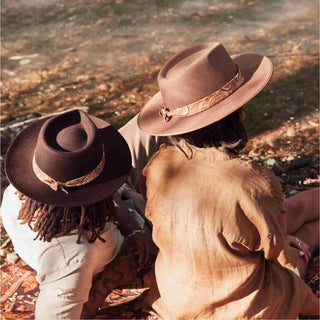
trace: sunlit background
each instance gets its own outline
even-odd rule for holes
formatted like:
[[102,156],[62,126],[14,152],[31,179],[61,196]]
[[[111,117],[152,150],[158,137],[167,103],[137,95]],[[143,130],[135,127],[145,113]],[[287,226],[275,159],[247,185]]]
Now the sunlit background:
[[[91,113],[111,122],[118,128],[139,111],[146,101],[157,92],[157,74],[165,60],[183,48],[204,42],[215,41],[222,42],[230,54],[255,52],[268,55],[276,66],[272,81],[260,95],[248,104],[247,123],[251,137],[282,127],[294,126],[297,120],[307,116],[307,129],[313,129],[312,134],[318,130],[318,92],[319,10],[317,0],[236,0],[232,1],[212,0],[120,0],[110,1],[66,0],[62,1],[46,0],[4,0],[2,4],[2,85],[1,115],[2,127],[19,116],[21,120],[36,112],[42,115],[75,107],[86,107]],[[303,152],[307,151],[302,140],[302,145],[281,145],[282,149]],[[312,151],[319,147],[316,139]]]
[[[164,62],[171,56],[186,47],[206,42],[217,41],[222,42],[230,54],[245,53],[258,53],[268,55],[274,63],[274,74],[272,80],[260,94],[247,104],[246,124],[249,132],[250,140],[240,156],[254,160],[273,169],[282,186],[282,191],[285,197],[319,185],[319,4],[317,0],[170,0],[2,0],[1,5],[1,148],[1,196],[8,183],[4,171],[4,159],[8,146],[19,132],[38,117],[72,108],[81,108],[112,123],[117,129],[136,114],[158,90],[157,75]],[[19,260],[2,225],[0,217],[0,248],[7,247],[0,255],[0,265],[6,263],[11,252],[14,263]]]

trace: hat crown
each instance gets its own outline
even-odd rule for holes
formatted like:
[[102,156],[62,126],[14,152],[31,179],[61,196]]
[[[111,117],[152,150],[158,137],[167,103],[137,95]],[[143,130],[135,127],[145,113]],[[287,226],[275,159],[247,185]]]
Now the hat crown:
[[220,89],[235,76],[237,72],[237,68],[233,61],[222,44],[215,42],[189,48],[181,52],[169,60],[162,68],[158,76],[158,83],[165,106],[170,110],[190,104],[203,98]]
[[57,181],[66,182],[83,176],[89,173],[98,165],[101,160],[103,151],[102,148],[102,140],[96,127],[87,114],[79,110],[73,110],[49,119],[42,127],[39,133],[34,155],[38,167],[46,174]]
[[88,136],[86,132],[86,131],[81,124],[76,124],[61,130],[57,135],[56,137],[56,141],[59,147],[60,146],[63,150],[68,151],[76,151],[81,149],[85,147],[88,141]]

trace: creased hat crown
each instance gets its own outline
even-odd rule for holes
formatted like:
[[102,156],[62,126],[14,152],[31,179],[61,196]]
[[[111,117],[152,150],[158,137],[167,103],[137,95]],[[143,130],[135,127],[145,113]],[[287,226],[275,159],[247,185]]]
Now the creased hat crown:
[[25,129],[17,136],[8,149],[5,160],[5,170],[10,183],[19,191],[30,198],[43,203],[59,206],[79,206],[97,202],[113,194],[126,180],[131,168],[131,159],[130,150],[123,136],[107,122],[103,120],[78,110],[72,110],[63,113],[38,120]]
[[222,119],[241,107],[261,91],[270,79],[273,71],[273,64],[267,56],[251,53],[247,53],[230,56],[222,44],[218,42],[212,42],[199,45],[185,49],[168,60],[161,69],[158,76],[159,91],[149,100],[139,113],[138,126],[143,131],[156,136],[165,136],[178,135],[197,130]]
[[102,142],[98,130],[87,114],[79,110],[75,110],[50,119],[46,122],[40,130],[34,156],[37,164],[41,170],[54,179],[63,182],[75,179],[90,173],[99,163],[102,157]]
[[158,76],[159,88],[165,105],[169,110],[189,104],[201,99],[218,90],[234,77],[237,72],[237,67],[225,49],[219,42],[211,44],[198,46],[186,49],[169,60],[162,68]]

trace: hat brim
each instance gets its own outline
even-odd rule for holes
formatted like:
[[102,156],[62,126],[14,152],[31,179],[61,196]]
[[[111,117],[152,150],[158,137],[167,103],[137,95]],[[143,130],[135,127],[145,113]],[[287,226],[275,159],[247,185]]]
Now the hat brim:
[[50,117],[37,121],[21,132],[16,138],[10,146],[7,152],[5,162],[5,168],[7,176],[11,184],[19,191],[25,195],[37,201],[58,206],[67,206],[71,207],[85,205],[97,202],[107,197],[115,192],[125,181],[131,169],[131,156],[129,148],[125,140],[119,132],[108,123],[100,119],[93,116],[89,116],[99,130],[104,145],[106,161],[104,169],[98,177],[89,183],[79,187],[66,188],[69,194],[67,194],[60,190],[55,191],[38,179],[33,170],[32,165],[33,156],[36,145],[39,132],[42,126]]
[[195,115],[184,117],[173,117],[166,123],[159,114],[159,110],[163,104],[163,100],[160,91],[156,94],[150,100],[142,109],[139,114],[138,121],[138,125],[141,130],[147,133],[157,136],[165,136],[178,135],[197,130],[222,119],[241,107],[259,93],[266,85],[272,76],[273,70],[273,65],[270,59],[266,56],[255,54],[238,54],[230,57],[238,67],[244,78],[244,83],[233,93],[222,101],[210,108]]

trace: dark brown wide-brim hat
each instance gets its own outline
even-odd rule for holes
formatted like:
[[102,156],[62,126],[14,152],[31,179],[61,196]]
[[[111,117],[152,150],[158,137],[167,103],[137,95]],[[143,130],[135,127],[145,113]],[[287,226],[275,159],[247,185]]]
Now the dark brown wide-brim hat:
[[131,169],[131,156],[129,148],[121,134],[108,123],[98,118],[87,114],[80,110],[73,110],[62,114],[39,120],[22,131],[11,144],[6,154],[5,165],[6,174],[11,184],[19,191],[25,195],[39,202],[59,206],[79,206],[97,202],[111,195],[122,185]]
[[138,119],[138,125],[141,130],[150,134],[158,136],[177,135],[197,130],[222,119],[241,107],[259,93],[266,85],[272,76],[273,68],[272,62],[268,57],[257,54],[241,54],[230,56],[221,43],[215,42],[200,45],[185,49],[167,61],[158,74],[158,83],[160,91],[141,109]]

